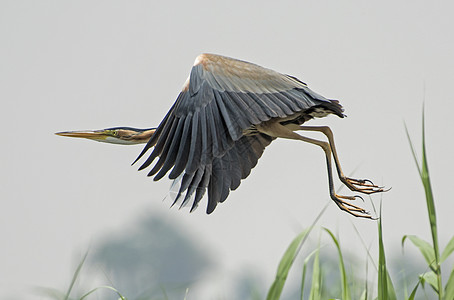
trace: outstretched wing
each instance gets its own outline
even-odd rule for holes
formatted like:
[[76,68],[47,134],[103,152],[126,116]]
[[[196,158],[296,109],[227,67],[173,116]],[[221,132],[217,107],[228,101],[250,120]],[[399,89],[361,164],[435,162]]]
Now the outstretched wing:
[[171,191],[171,195],[174,200],[174,204],[180,202],[182,207],[187,204],[192,204],[191,211],[195,209],[206,192],[208,186],[208,205],[206,210],[208,214],[214,210],[218,203],[225,201],[231,190],[235,190],[240,184],[241,180],[246,178],[250,174],[251,169],[255,167],[264,150],[264,148],[270,144],[273,138],[260,132],[257,136],[244,136],[234,143],[233,147],[228,150],[222,157],[214,157],[211,164],[201,165],[195,173],[184,173],[177,178],[172,186],[178,186],[178,190]]
[[[251,63],[212,54],[201,54],[196,60],[189,77],[177,99],[136,161],[144,155],[148,149],[154,146],[152,153],[139,169],[147,168],[158,156],[159,158],[147,176],[156,175],[153,180],[159,180],[170,170],[169,179],[175,179],[182,175],[181,184],[177,198],[185,193],[184,204],[195,192],[195,197],[192,207],[194,209],[208,188],[208,202],[207,213],[211,213],[219,202],[223,202],[228,195],[229,191],[237,188],[241,180],[247,177],[266,147],[273,139],[265,134],[244,135],[244,131],[262,122],[275,118],[284,118],[323,104],[330,106],[333,102],[310,90],[304,83],[293,77],[270,70]],[[337,103],[338,110],[333,112],[342,116],[341,106]]]

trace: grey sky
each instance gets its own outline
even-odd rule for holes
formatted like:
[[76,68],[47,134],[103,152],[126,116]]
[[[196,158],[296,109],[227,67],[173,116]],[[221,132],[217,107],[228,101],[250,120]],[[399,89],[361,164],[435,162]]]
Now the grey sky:
[[[421,108],[425,98],[429,163],[436,197],[442,245],[453,235],[452,169],[454,162],[452,152],[453,104],[451,87],[454,81],[453,3],[449,1],[275,1],[271,3],[260,1],[184,1],[180,3],[141,1],[0,1],[0,83],[2,146],[0,160],[0,192],[2,204],[0,215],[0,296],[15,294],[30,285],[64,287],[70,280],[70,273],[81,254],[98,239],[128,230],[145,212],[152,211],[181,225],[204,245],[220,263],[222,269],[213,293],[222,294],[228,290],[221,278],[249,266],[258,269],[269,284],[285,247],[300,229],[306,228],[329,200],[324,157],[321,149],[301,142],[278,140],[269,146],[250,176],[212,215],[207,216],[202,208],[191,214],[185,210],[169,209],[169,200],[162,203],[171,181],[154,182],[130,165],[141,150],[141,146],[118,146],[57,137],[52,133],[63,130],[98,129],[114,126],[156,127],[175,99],[188,75],[195,57],[202,52],[217,53],[245,60],[295,76],[308,83],[313,90],[329,98],[340,99],[349,118],[341,119],[333,116],[310,123],[332,125],[344,170],[393,188],[383,196],[384,225],[387,247],[391,251],[398,249],[403,234],[414,234],[429,239],[423,192],[406,139],[403,124],[405,119],[419,151]],[[376,223],[352,217],[331,204],[319,224],[338,232],[345,247],[363,254],[363,250],[352,224],[357,227],[368,245],[376,240]],[[372,196],[377,205],[380,197]]]

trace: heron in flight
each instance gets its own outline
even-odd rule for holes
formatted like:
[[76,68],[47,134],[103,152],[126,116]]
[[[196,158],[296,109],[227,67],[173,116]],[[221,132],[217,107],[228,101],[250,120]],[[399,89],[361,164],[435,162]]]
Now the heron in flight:
[[[264,150],[275,138],[282,138],[302,141],[319,146],[324,152],[326,160],[330,196],[340,209],[358,217],[371,218],[370,214],[362,208],[349,202],[361,196],[340,195],[335,192],[332,167],[333,160],[340,181],[352,191],[368,194],[384,191],[383,187],[378,186],[366,179],[356,179],[345,176],[340,164],[331,129],[326,126],[303,126],[310,119],[324,117],[332,113],[343,119],[343,109],[337,100],[328,99],[312,91],[306,84],[295,77],[287,75],[247,62],[223,56],[211,54],[201,54],[196,59],[189,76],[175,102],[157,128],[141,129],[126,127],[118,127],[95,131],[77,131],[56,133],[62,136],[86,138],[106,143],[129,144],[147,143],[134,164],[152,148],[151,153],[138,170],[146,169],[157,159],[148,174],[156,181],[161,179],[170,171],[168,177],[180,184],[173,204],[180,200],[181,205],[191,204],[191,212],[197,207],[204,194],[208,192],[207,214],[213,212],[218,203],[224,202],[231,191],[239,187],[241,180],[245,179],[256,165]],[[300,135],[297,131],[320,132],[326,136],[327,142]]]

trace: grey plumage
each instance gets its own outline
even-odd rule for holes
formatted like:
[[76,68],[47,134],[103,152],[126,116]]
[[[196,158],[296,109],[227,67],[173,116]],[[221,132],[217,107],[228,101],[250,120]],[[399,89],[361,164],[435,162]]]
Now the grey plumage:
[[337,101],[328,99],[310,90],[305,83],[291,76],[286,75],[246,62],[212,54],[203,54],[197,58],[191,72],[188,81],[172,107],[137,159],[141,158],[150,148],[155,147],[140,169],[144,169],[151,165],[155,159],[159,158],[148,175],[156,175],[154,180],[159,180],[170,171],[169,178],[181,180],[176,201],[184,196],[183,203],[187,202],[195,194],[191,210],[196,208],[206,191],[208,191],[207,213],[211,213],[218,203],[225,201],[230,191],[236,189],[256,165],[264,150],[274,138],[263,133],[254,130],[255,125],[274,119],[301,124],[313,117],[310,112],[317,108],[343,117],[343,108]]

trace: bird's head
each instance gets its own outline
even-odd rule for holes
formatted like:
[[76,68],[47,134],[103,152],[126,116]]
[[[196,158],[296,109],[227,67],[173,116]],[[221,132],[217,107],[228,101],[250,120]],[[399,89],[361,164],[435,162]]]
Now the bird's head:
[[147,143],[148,141],[155,132],[156,128],[142,129],[133,128],[129,127],[114,127],[100,130],[88,131],[73,131],[61,132],[55,133],[56,135],[69,137],[80,138],[84,138],[100,142],[128,145],[139,144]]

